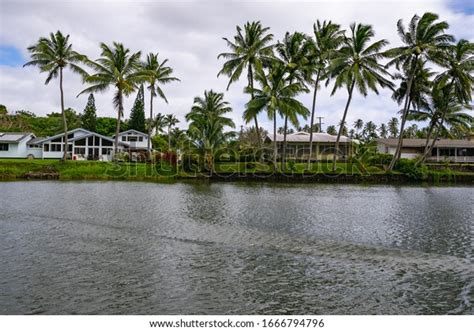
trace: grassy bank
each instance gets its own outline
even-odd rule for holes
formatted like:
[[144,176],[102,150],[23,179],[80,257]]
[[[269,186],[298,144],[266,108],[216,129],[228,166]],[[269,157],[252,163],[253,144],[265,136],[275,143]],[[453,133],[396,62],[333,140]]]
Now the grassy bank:
[[[453,170],[448,167],[442,169],[438,168],[432,170],[424,169],[422,174],[417,173],[398,171],[386,174],[382,167],[371,166],[367,167],[350,163],[338,163],[336,173],[332,172],[332,163],[313,163],[310,171],[306,170],[306,163],[292,163],[283,171],[280,166],[275,170],[270,164],[254,162],[241,163],[222,163],[216,164],[213,179],[220,180],[271,180],[330,182],[403,182],[431,181],[474,183],[474,172],[469,172]],[[197,178],[209,178],[209,172],[188,171],[165,164],[127,163],[120,163],[88,161],[29,160],[21,159],[0,159],[0,180],[10,180],[34,178],[50,178],[50,174],[61,180],[116,180],[171,181],[178,179]]]

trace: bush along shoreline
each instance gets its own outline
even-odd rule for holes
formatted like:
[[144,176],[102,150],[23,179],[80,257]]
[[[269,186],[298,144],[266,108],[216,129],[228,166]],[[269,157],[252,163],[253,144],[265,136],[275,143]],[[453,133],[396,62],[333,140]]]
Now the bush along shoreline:
[[368,166],[349,162],[336,164],[336,172],[332,171],[332,162],[322,162],[314,163],[311,170],[307,170],[306,163],[291,163],[283,170],[279,166],[276,170],[271,162],[225,162],[215,163],[212,171],[203,164],[188,162],[183,162],[179,165],[165,162],[146,163],[118,162],[40,160],[5,160],[0,160],[0,180],[124,180],[135,181],[168,182],[187,180],[230,181],[286,182],[305,183],[371,183],[375,184],[420,183],[445,183],[474,184],[474,175],[473,166],[466,166],[460,171],[456,165],[432,165],[416,166],[414,161],[408,160],[401,160],[394,171],[386,172],[382,166]]

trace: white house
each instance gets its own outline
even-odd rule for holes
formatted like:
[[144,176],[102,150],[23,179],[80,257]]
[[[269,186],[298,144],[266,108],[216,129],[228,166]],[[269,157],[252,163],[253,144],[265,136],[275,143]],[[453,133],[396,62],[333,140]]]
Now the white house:
[[5,133],[0,131],[0,158],[41,158],[41,149],[36,143],[37,139],[33,133],[29,133],[9,132]]
[[[147,150],[148,148],[148,135],[142,132],[132,129],[119,133],[119,141],[120,141],[129,145],[128,146],[129,150],[133,151],[134,150]],[[115,138],[115,134],[114,136],[111,138]]]
[[[68,152],[72,160],[97,160],[108,161],[112,160],[112,156],[114,148],[114,139],[81,128],[68,131]],[[51,137],[45,138],[36,142],[42,146],[42,159],[55,158],[62,158],[63,154],[63,150],[64,134],[62,133]],[[128,144],[119,142],[119,151],[128,148]]]
[[[430,156],[426,159],[429,161],[438,162],[446,161],[457,162],[474,162],[474,136],[472,136],[467,139],[438,139],[435,143]],[[412,159],[423,155],[426,142],[426,139],[402,139],[401,158]],[[398,142],[398,138],[393,138],[383,139],[376,139],[377,145],[377,149],[379,153],[386,153],[394,155]],[[430,144],[433,142],[431,139]]]

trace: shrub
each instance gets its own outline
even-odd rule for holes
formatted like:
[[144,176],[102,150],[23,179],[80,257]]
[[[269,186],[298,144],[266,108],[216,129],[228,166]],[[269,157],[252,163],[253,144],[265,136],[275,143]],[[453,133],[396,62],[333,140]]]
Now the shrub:
[[257,166],[255,162],[246,162],[245,165],[245,169],[248,170],[255,170]]
[[393,158],[393,156],[392,154],[382,153],[377,153],[373,155],[370,161],[370,164],[373,165],[389,165]]
[[291,171],[295,171],[297,170],[296,163],[294,160],[289,160],[287,163],[288,169]]
[[396,170],[408,176],[409,178],[417,180],[421,180],[426,178],[427,176],[428,171],[426,167],[427,166],[417,166],[415,160],[407,159],[400,159],[397,163],[395,170]]

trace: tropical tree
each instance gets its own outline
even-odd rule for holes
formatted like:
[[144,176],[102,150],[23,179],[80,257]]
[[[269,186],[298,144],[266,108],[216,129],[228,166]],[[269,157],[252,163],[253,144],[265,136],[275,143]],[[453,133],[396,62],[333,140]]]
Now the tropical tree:
[[408,29],[405,28],[402,20],[398,20],[397,27],[398,33],[404,45],[388,50],[385,55],[392,58],[387,65],[387,67],[394,65],[398,69],[402,68],[404,72],[408,72],[408,78],[402,115],[399,138],[395,154],[388,168],[389,171],[392,170],[399,158],[403,139],[403,133],[411,101],[410,99],[411,93],[412,83],[416,74],[418,62],[428,60],[436,62],[442,52],[454,39],[451,35],[444,33],[449,26],[445,21],[438,22],[438,15],[433,13],[425,13],[421,18],[415,14],[411,20]]
[[331,135],[336,135],[337,133],[336,127],[333,125],[329,125],[326,130],[326,134],[327,133]]
[[[265,109],[267,115],[273,122],[273,156],[274,166],[276,169],[277,163],[277,144],[276,140],[277,128],[277,115],[283,115],[291,121],[294,125],[298,125],[298,115],[307,116],[308,111],[301,102],[295,98],[304,88],[301,82],[290,83],[288,76],[288,72],[283,64],[275,61],[270,66],[267,75],[261,67],[257,67],[256,78],[262,88],[254,88],[252,92],[254,96],[253,99],[246,104],[246,109],[244,113],[244,119],[248,121],[255,117]],[[286,126],[283,131],[286,138]]]
[[[148,84],[148,88],[150,92],[150,108],[149,121],[153,122],[154,117],[153,114],[153,101],[154,97],[158,96],[162,99],[167,103],[168,103],[167,99],[164,92],[160,86],[170,83],[174,81],[179,81],[179,79],[173,76],[173,69],[167,65],[168,59],[164,59],[161,63],[158,58],[158,53],[149,53],[145,63],[143,63],[143,66],[146,71],[147,80]],[[149,124],[148,129],[148,147],[149,155],[151,158],[151,137],[153,126]]]
[[377,128],[376,124],[372,121],[368,121],[365,125],[363,130],[363,134],[366,140],[370,140],[376,138],[377,138],[377,132],[376,134]]
[[[335,52],[342,43],[344,39],[344,31],[340,31],[340,25],[333,23],[330,21],[323,21],[323,24],[318,20],[313,26],[314,38],[308,38],[308,41],[311,47],[308,55],[312,69],[312,74],[314,77],[313,95],[311,113],[309,128],[313,128],[317,94],[321,80],[327,77],[327,70],[331,59],[334,55]],[[312,155],[313,134],[313,130],[310,130],[310,141],[308,161],[308,169],[310,168]]]
[[203,155],[205,163],[212,175],[214,167],[214,154],[216,150],[236,134],[233,132],[224,132],[226,127],[234,128],[235,125],[231,118],[224,116],[232,110],[228,102],[224,101],[224,97],[223,93],[217,93],[211,90],[204,92],[204,97],[196,97],[190,112],[186,115],[186,119],[189,123],[188,134],[198,151]]
[[166,115],[164,120],[167,127],[168,139],[168,149],[171,150],[171,128],[175,126],[179,121],[176,117],[176,116],[172,114],[167,114],[169,115]]
[[95,100],[93,94],[91,93],[88,98],[87,104],[81,117],[81,121],[82,125],[83,128],[93,132],[96,132],[97,126],[97,113],[95,104]]
[[[237,32],[232,42],[227,38],[223,38],[226,42],[228,47],[230,48],[230,52],[220,53],[218,59],[222,57],[226,60],[218,74],[218,78],[222,74],[230,77],[227,87],[227,91],[230,85],[238,80],[246,68],[247,70],[247,78],[248,82],[247,86],[251,92],[251,100],[253,99],[254,73],[255,67],[272,61],[273,55],[273,45],[271,43],[273,36],[269,31],[270,27],[264,27],[258,20],[253,22],[248,22],[244,25],[243,32],[240,26],[236,27]],[[254,118],[256,132],[256,136],[260,137],[257,117]],[[261,143],[259,140],[259,147],[261,147]]]
[[385,139],[386,137],[387,139],[388,132],[387,125],[385,123],[381,123],[378,129],[380,137]]
[[114,42],[112,48],[104,43],[100,43],[101,53],[101,57],[95,61],[88,61],[88,64],[95,70],[95,74],[87,77],[85,81],[92,85],[84,90],[79,94],[94,92],[105,92],[111,87],[115,88],[113,100],[113,104],[117,111],[117,123],[115,135],[115,153],[118,153],[118,141],[120,130],[120,125],[124,110],[123,102],[125,98],[134,92],[139,84],[143,82],[146,78],[145,73],[142,69],[140,62],[141,52],[130,54],[130,50],[126,48],[120,43]]
[[130,113],[130,119],[128,123],[128,128],[139,131],[145,133],[146,131],[146,127],[144,97],[144,89],[142,84],[139,89],[133,106]]
[[73,50],[72,45],[69,41],[69,35],[64,36],[59,30],[55,33],[51,33],[49,39],[44,37],[39,38],[38,42],[28,48],[32,60],[23,65],[25,66],[38,66],[41,72],[47,72],[48,75],[45,81],[46,86],[53,79],[59,77],[60,101],[64,135],[63,144],[63,160],[67,160],[68,146],[68,137],[67,133],[68,129],[64,103],[63,78],[63,72],[66,67],[85,78],[87,75],[86,71],[79,64],[86,62],[87,58]]
[[356,130],[358,135],[360,134],[360,130],[362,130],[364,126],[364,121],[362,119],[358,119],[354,122],[353,126],[355,130]]
[[[283,40],[278,42],[276,46],[276,50],[279,56],[279,60],[283,65],[285,70],[288,74],[287,79],[291,85],[295,82],[299,82],[299,92],[306,92],[310,91],[305,87],[305,82],[310,81],[312,72],[312,65],[310,61],[310,52],[311,44],[307,42],[307,36],[299,32],[295,32],[291,34],[287,31]],[[301,115],[305,120],[309,114],[309,110],[306,107],[293,110],[289,109],[283,114],[284,120],[284,134],[282,160],[282,167],[284,170],[286,158],[287,135],[288,121],[295,126],[299,126],[298,116]]]
[[[371,90],[378,94],[377,86],[393,88],[393,83],[385,77],[390,76],[384,66],[377,62],[385,56],[380,52],[384,46],[389,42],[383,39],[370,44],[375,32],[370,25],[358,24],[353,23],[350,27],[351,35],[345,38],[343,46],[338,51],[330,66],[331,76],[335,78],[335,82],[332,95],[340,88],[345,87],[348,92],[348,97],[341,122],[345,123],[349,107],[352,99],[355,86],[364,97],[368,94],[368,90]],[[339,148],[339,143],[344,127],[340,124],[335,146],[335,152],[333,158],[333,171],[336,171],[336,160]]]
[[388,130],[390,135],[390,137],[395,138],[397,137],[399,131],[398,130],[398,126],[399,122],[398,118],[394,117],[390,119],[387,126],[388,126]]
[[423,163],[430,154],[438,138],[442,132],[446,132],[449,136],[450,127],[455,127],[464,131],[469,131],[473,122],[474,118],[465,112],[473,106],[460,102],[458,92],[453,84],[443,85],[441,81],[433,86],[430,105],[424,109],[415,111],[407,118],[419,121],[428,120],[435,133],[430,144],[430,135],[427,135],[425,143],[425,151],[422,157],[418,160],[417,164]]

